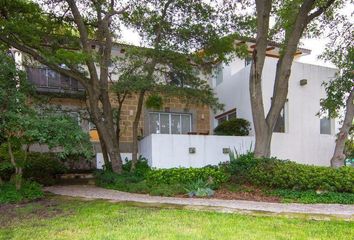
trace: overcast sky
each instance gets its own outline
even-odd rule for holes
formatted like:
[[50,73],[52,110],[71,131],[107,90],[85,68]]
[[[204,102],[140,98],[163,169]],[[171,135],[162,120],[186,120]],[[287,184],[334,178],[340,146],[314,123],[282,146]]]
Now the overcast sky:
[[[318,57],[323,51],[325,47],[325,45],[327,41],[326,39],[303,39],[300,47],[308,49],[312,51],[310,55],[301,57],[299,61],[312,64],[326,66],[331,67],[335,67],[329,62],[325,62],[321,60],[318,59]],[[122,32],[122,38],[123,42],[128,43],[135,45],[139,45],[139,35],[128,29],[123,29]]]
[[[317,65],[320,65],[330,67],[334,67],[333,63],[323,61],[323,60],[318,59],[318,56],[322,54],[325,48],[325,46],[328,41],[328,39],[324,38],[318,38],[314,39],[302,39],[301,42],[300,47],[308,49],[312,51],[310,55],[301,57],[300,56],[299,61],[306,63]],[[129,43],[135,45],[139,45],[139,35],[128,29],[123,29],[122,32],[122,40],[127,43]],[[343,8],[340,12],[343,14],[347,15],[353,24],[354,24],[354,18],[353,14],[354,4],[349,2],[348,0],[347,5],[347,6]]]

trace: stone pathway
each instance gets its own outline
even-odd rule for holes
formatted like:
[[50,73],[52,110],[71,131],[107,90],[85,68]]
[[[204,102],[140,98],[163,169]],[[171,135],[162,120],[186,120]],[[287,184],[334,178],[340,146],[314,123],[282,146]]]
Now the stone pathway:
[[123,201],[156,204],[165,204],[180,205],[195,208],[213,209],[228,212],[260,212],[280,214],[281,213],[294,213],[299,214],[322,215],[335,216],[343,218],[354,219],[354,205],[326,204],[290,204],[278,203],[260,202],[240,200],[203,199],[167,197],[151,196],[143,194],[138,194],[116,191],[88,185],[70,185],[68,186],[56,186],[46,187],[45,190],[55,194],[76,197],[80,197],[90,199],[104,199],[114,201]]

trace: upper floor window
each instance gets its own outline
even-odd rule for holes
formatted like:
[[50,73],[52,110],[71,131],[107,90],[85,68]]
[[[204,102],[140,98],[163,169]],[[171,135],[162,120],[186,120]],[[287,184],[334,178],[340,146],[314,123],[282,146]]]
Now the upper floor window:
[[251,64],[252,62],[252,57],[251,56],[247,56],[245,59],[245,67]]
[[276,132],[280,133],[284,133],[287,132],[287,128],[288,112],[288,102],[286,102],[281,110],[281,111],[279,115],[273,131]]
[[233,109],[232,109],[216,116],[215,115],[215,119],[218,121],[218,125],[225,121],[233,119],[236,119],[237,115],[236,114],[236,108],[235,108]]
[[150,113],[149,114],[149,133],[168,134],[186,134],[192,131],[192,119],[191,114],[179,113],[152,112]]
[[321,117],[320,122],[320,134],[328,134],[328,135],[332,134],[331,119],[326,117]]
[[76,80],[74,79],[58,73],[48,68],[47,68],[26,67],[27,74],[28,78],[29,81],[34,84],[37,88],[44,89],[53,89],[57,91],[61,90],[78,91],[84,91],[84,87]]
[[214,71],[215,77],[215,86],[217,86],[222,83],[223,79],[223,68],[222,63],[219,63],[215,69],[215,73]]

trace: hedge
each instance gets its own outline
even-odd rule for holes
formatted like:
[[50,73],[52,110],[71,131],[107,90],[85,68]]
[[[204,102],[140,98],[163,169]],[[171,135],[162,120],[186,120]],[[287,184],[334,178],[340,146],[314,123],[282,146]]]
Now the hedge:
[[338,192],[345,192],[354,193],[354,168],[350,167],[342,167],[337,169],[326,167],[308,165],[300,164],[290,161],[279,160],[274,158],[269,158],[257,159],[253,158],[252,154],[243,155],[231,161],[226,168],[232,174],[234,179],[251,183],[259,186],[263,186],[273,188],[291,189],[298,190],[320,190]]

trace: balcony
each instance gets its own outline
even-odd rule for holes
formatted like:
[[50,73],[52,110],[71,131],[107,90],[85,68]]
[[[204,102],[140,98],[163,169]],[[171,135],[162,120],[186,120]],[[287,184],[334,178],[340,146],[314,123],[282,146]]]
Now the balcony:
[[48,68],[26,67],[27,76],[29,81],[34,84],[38,93],[47,94],[53,94],[64,97],[80,97],[84,96],[85,88],[76,80],[58,73]]

